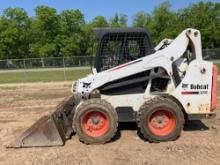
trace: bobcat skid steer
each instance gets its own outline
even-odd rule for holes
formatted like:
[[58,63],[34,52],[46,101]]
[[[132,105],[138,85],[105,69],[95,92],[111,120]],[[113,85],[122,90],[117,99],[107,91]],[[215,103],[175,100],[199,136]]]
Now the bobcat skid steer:
[[218,68],[211,62],[207,62],[202,59],[201,39],[200,31],[193,29],[186,29],[173,40],[167,39],[162,41],[159,45],[154,48],[149,34],[146,30],[139,28],[101,28],[93,30],[99,42],[97,52],[95,66],[92,74],[73,83],[72,88],[73,96],[62,102],[50,116],[44,116],[18,138],[11,147],[18,147],[60,146],[64,145],[66,140],[70,138],[73,134],[77,134],[79,140],[87,144],[105,143],[111,140],[116,133],[119,122],[136,122],[140,132],[144,138],[152,142],[158,142],[174,140],[180,136],[185,120],[198,120],[202,118],[207,118],[215,116],[215,111],[217,104],[217,86]]

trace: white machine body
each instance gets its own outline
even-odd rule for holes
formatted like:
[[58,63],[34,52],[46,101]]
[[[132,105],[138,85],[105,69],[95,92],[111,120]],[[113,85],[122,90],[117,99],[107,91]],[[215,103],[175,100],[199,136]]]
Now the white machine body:
[[[146,87],[145,92],[141,93],[114,95],[100,94],[102,99],[104,99],[111,103],[115,108],[120,107],[132,107],[133,111],[138,111],[141,105],[146,101],[158,95],[168,95],[174,98],[183,108],[186,114],[210,114],[214,113],[212,108],[213,64],[202,59],[201,36],[199,31],[194,29],[185,29],[176,39],[172,40],[168,39],[164,40],[155,48],[156,52],[152,54],[118,66],[102,72],[98,73],[95,72],[87,77],[79,80],[73,84],[72,91],[76,95],[80,103],[89,98],[91,93],[106,84],[133,75],[147,71],[149,71],[149,76],[143,77],[149,81]],[[163,78],[169,80],[165,88],[161,91],[151,91],[152,81],[156,78]],[[192,49],[191,53],[187,50],[190,45]],[[176,78],[177,73],[180,80],[177,82]],[[176,73],[174,72],[174,68],[176,69]],[[172,66],[175,62],[175,67]],[[189,57],[187,62],[187,57]],[[132,83],[132,81],[127,83]]]

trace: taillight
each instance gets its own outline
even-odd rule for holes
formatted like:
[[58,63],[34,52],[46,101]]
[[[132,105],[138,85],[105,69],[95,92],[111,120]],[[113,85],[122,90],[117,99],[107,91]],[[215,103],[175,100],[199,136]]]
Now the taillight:
[[211,105],[211,109],[212,111],[216,109],[217,107],[217,87],[218,73],[218,67],[215,65],[213,65],[213,70],[212,85],[212,90]]

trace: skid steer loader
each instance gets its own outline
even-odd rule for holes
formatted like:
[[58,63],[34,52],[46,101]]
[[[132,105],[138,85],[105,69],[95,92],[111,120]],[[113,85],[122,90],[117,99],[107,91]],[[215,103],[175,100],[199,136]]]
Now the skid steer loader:
[[92,74],[73,83],[72,88],[73,96],[62,102],[50,116],[45,116],[38,121],[18,138],[11,147],[24,147],[57,146],[64,145],[66,140],[76,133],[81,141],[87,144],[107,143],[114,137],[119,122],[136,122],[139,130],[144,138],[152,142],[158,142],[174,140],[180,136],[185,120],[198,120],[202,118],[207,118],[215,116],[215,111],[217,104],[217,84],[218,68],[211,62],[207,62],[202,59],[201,39],[200,31],[193,29],[185,29],[175,40],[167,39],[164,40],[154,48],[151,41],[149,33],[145,30],[141,28],[100,28],[94,30],[95,35],[99,41],[94,69]]

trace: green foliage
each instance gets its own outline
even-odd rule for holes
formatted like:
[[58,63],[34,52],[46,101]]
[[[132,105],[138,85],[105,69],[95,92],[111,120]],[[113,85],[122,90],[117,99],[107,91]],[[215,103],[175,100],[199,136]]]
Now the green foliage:
[[[21,58],[39,57],[62,56],[68,57],[70,56],[91,55],[95,55],[97,44],[96,40],[92,35],[92,29],[98,27],[127,27],[127,15],[117,13],[109,20],[102,16],[98,16],[88,23],[85,22],[84,15],[80,10],[65,10],[60,13],[57,13],[56,9],[46,6],[38,6],[35,10],[35,17],[29,17],[24,9],[20,8],[9,8],[5,9],[0,17],[0,59]],[[183,29],[190,27],[195,28],[200,30],[202,34],[202,40],[203,48],[215,48],[220,46],[220,3],[208,2],[201,1],[201,2],[191,5],[186,8],[176,11],[172,11],[170,5],[169,1],[165,1],[155,8],[152,13],[147,13],[143,11],[139,12],[134,16],[132,26],[137,27],[142,27],[148,29],[152,36],[154,45],[158,43],[165,38],[175,38]]]
[[57,46],[55,42],[56,37],[59,32],[59,18],[55,9],[45,6],[39,6],[35,9],[36,15],[36,17],[31,20],[31,37],[32,39],[30,45],[30,53],[32,57],[38,57],[38,56],[42,57],[53,56],[54,54],[58,55],[58,50]]
[[108,22],[105,17],[101,16],[96,16],[92,21],[91,23],[92,27],[108,27],[109,26]]
[[196,4],[193,4],[186,8],[175,12],[171,10],[170,6],[169,1],[165,1],[157,7],[154,10],[152,14],[148,14],[144,12],[140,12],[135,15],[133,22],[133,26],[138,27],[144,27],[149,30],[153,37],[154,44],[159,43],[162,39],[167,38],[173,38],[177,36],[181,31],[189,27],[199,29],[202,35],[202,43],[204,48],[216,48],[220,46],[220,3],[206,2],[200,2]]
[[26,12],[23,9],[19,8],[7,8],[3,13],[2,17],[0,19],[0,57],[3,58],[12,58],[16,57],[13,55],[19,54],[21,59],[25,56],[23,55],[28,55],[28,44],[30,39],[28,38],[30,27],[30,22]]
[[59,17],[60,28],[60,32],[58,33],[56,37],[56,41],[59,51],[59,55],[64,56],[74,56],[72,55],[79,56],[83,52],[82,49],[85,49],[82,44],[84,41],[84,32],[82,27],[85,26],[84,15],[78,10],[66,10],[62,12]]
[[212,48],[219,47],[220,43],[220,3],[214,3],[210,2],[206,3],[202,2],[198,2],[200,3],[192,5],[191,6],[178,12],[179,19],[179,23],[181,28],[192,27],[200,30],[202,34],[202,37],[203,47],[208,48]]
[[142,27],[143,28],[147,26],[147,24],[151,21],[149,20],[151,16],[143,11],[140,12],[138,12],[134,17],[133,22],[133,26],[136,27]]
[[123,14],[120,14],[116,13],[114,17],[110,19],[110,26],[113,27],[127,27],[127,15]]

